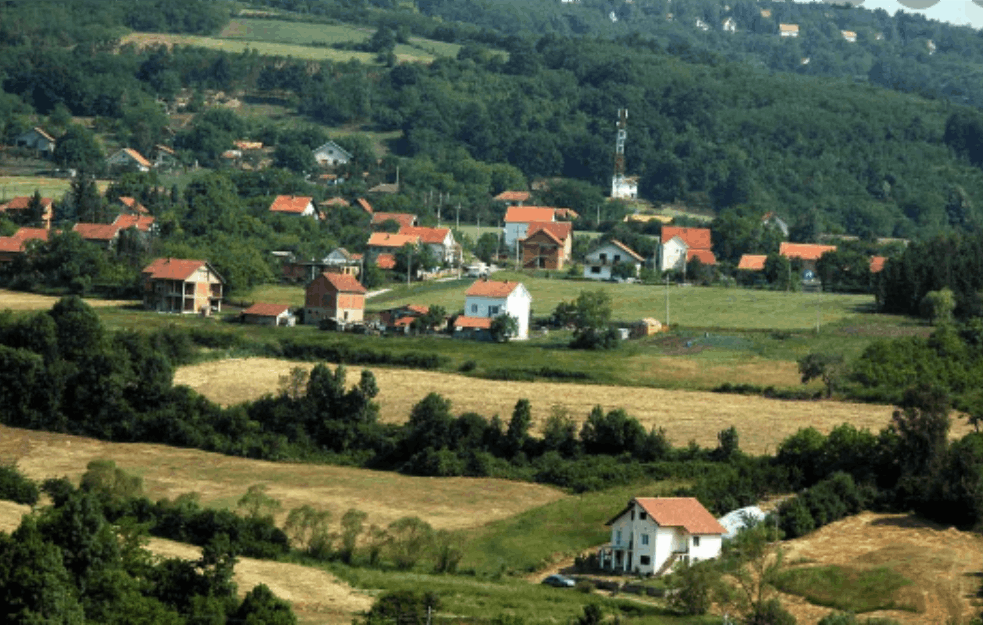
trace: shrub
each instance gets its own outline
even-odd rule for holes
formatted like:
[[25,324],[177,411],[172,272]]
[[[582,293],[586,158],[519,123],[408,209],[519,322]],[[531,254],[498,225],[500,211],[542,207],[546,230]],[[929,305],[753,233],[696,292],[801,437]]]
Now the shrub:
[[39,489],[36,483],[22,475],[17,469],[15,465],[0,465],[0,500],[7,500],[26,505],[35,505],[39,497]]

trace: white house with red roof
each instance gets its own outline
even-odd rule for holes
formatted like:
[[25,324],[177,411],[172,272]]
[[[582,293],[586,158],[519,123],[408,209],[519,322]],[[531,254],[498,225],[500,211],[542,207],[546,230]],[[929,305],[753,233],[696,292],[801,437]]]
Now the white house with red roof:
[[640,271],[644,258],[626,245],[616,240],[612,239],[600,245],[586,255],[584,263],[584,277],[589,279],[604,280],[612,277],[612,270],[615,265],[626,263],[634,266],[634,275],[637,276]]
[[314,149],[313,154],[315,160],[321,167],[332,167],[346,164],[354,158],[352,154],[333,141],[329,141]]
[[527,237],[530,223],[537,222],[556,222],[560,216],[572,216],[567,209],[537,206],[512,206],[507,209],[504,221],[504,242],[507,248],[512,249],[516,242]]
[[407,226],[402,226],[398,232],[399,235],[419,237],[420,243],[429,246],[434,255],[444,264],[452,264],[459,254],[459,248],[455,241],[452,231],[448,228],[438,228]]
[[110,155],[106,160],[107,166],[111,169],[132,169],[142,172],[147,172],[152,168],[152,164],[142,155],[137,150],[130,148],[123,148]]
[[56,146],[56,139],[39,127],[34,127],[15,138],[15,145],[19,147],[24,147],[35,150],[43,156],[49,157],[53,155],[54,150]]
[[723,535],[728,532],[696,498],[681,498],[677,497],[659,498],[637,497],[628,502],[627,506],[605,524],[611,527],[611,542],[600,549],[598,554],[600,567],[608,570],[636,574],[664,574],[678,561],[692,563],[720,556]]
[[296,317],[291,313],[289,304],[269,303],[258,302],[240,312],[240,317],[243,323],[256,325],[277,326],[294,326],[296,322]]
[[144,292],[143,299],[145,307],[160,312],[170,312],[190,314],[209,314],[213,312],[220,312],[223,294],[224,280],[206,260],[159,258],[143,269]]
[[515,338],[523,340],[528,338],[529,319],[532,297],[522,283],[510,281],[493,281],[482,279],[472,284],[466,292],[464,314],[458,317],[455,323],[455,331],[471,328],[490,328],[490,321],[502,314],[507,314],[516,319],[518,329]]
[[318,219],[319,214],[313,203],[313,197],[307,196],[279,195],[274,200],[270,206],[269,211],[276,214],[299,216],[309,216]]
[[671,270],[684,271],[686,263],[696,257],[705,265],[716,265],[716,258],[712,251],[712,245],[711,230],[703,228],[691,228],[668,226],[664,226],[662,230],[659,249],[659,269],[664,272]]

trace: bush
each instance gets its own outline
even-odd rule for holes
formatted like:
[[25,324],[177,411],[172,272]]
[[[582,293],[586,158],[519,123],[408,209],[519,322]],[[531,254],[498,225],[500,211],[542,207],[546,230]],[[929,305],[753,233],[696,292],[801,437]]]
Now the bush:
[[0,500],[8,500],[20,504],[34,506],[37,502],[40,494],[38,486],[35,482],[25,477],[17,470],[15,465],[0,465]]

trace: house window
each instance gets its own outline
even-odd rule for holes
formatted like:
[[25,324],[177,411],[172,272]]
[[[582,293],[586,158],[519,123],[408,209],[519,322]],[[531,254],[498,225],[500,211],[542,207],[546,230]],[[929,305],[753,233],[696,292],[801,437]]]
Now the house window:
[[471,308],[471,312],[473,313],[477,313],[478,311],[478,305],[476,304],[472,304]]
[[615,263],[620,262],[621,258],[619,254],[615,254],[614,257],[614,261]]
[[490,317],[499,315],[499,306],[489,306],[488,310],[488,314]]
[[622,540],[622,531],[617,529],[616,534],[616,538],[615,543],[617,544],[621,544]]
[[642,520],[646,520],[647,516],[647,513],[643,511],[642,510],[639,514],[639,519]]
[[592,266],[591,269],[591,273],[594,274],[600,274],[601,272],[601,267],[599,266]]
[[651,560],[650,556],[642,555],[644,556],[640,556],[640,565],[650,565]]
[[694,536],[693,539],[693,547],[699,547],[700,545],[700,537],[698,536]]
[[601,253],[599,256],[600,262],[602,263],[606,262],[607,256],[605,253]]
[[649,536],[646,532],[645,534],[641,534],[641,544],[644,545],[649,545]]

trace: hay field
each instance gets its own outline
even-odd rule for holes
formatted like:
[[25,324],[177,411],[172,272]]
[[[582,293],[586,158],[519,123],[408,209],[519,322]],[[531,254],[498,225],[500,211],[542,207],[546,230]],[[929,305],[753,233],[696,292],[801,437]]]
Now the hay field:
[[[0,311],[8,309],[15,311],[46,310],[51,308],[61,297],[51,296],[0,289]],[[96,308],[105,307],[116,307],[132,305],[140,303],[136,300],[106,300],[85,298],[85,302],[89,305]]]
[[[36,189],[45,197],[50,197],[54,199],[61,199],[63,195],[69,191],[71,181],[67,178],[55,178],[24,176],[0,176],[0,201],[5,201],[13,197],[33,195]],[[110,181],[102,180],[96,182],[99,193],[104,193]]]
[[[957,623],[967,622],[979,612],[974,604],[980,585],[980,564],[983,560],[983,536],[939,526],[910,515],[865,513],[828,525],[807,536],[782,544],[786,549],[786,562],[808,561],[808,565],[840,565],[861,568],[888,567],[912,580],[914,584],[899,591],[903,598],[918,606],[918,613],[894,610],[868,613],[862,616],[891,618],[905,625],[931,625],[950,622]],[[784,595],[783,603],[801,622],[814,623],[831,610],[806,603],[802,598]]]
[[289,510],[307,504],[319,510],[330,510],[336,522],[347,509],[354,507],[367,513],[369,523],[385,525],[403,516],[418,516],[440,530],[470,528],[552,502],[564,496],[560,491],[545,486],[500,480],[461,478],[436,479],[404,476],[395,473],[334,466],[256,461],[200,451],[148,444],[109,443],[81,437],[17,429],[0,426],[0,462],[16,461],[18,468],[29,477],[36,480],[65,476],[77,481],[92,459],[112,459],[121,468],[142,477],[147,495],[152,499],[171,498],[186,492],[199,492],[203,504],[215,507],[232,507],[252,484],[265,483],[269,495],[281,501],[283,507],[278,519],[281,523]]
[[[412,406],[431,392],[436,392],[451,400],[455,414],[474,411],[487,417],[497,414],[507,421],[517,400],[525,397],[532,402],[534,430],[543,425],[553,406],[565,407],[575,419],[583,420],[594,405],[600,405],[606,409],[623,408],[646,427],[664,427],[670,440],[676,445],[685,445],[692,439],[702,446],[715,447],[717,432],[733,425],[739,430],[741,448],[752,453],[772,453],[782,440],[802,427],[812,426],[825,432],[844,422],[876,431],[887,425],[893,408],[888,406],[834,402],[801,402],[765,399],[761,397],[660,389],[573,384],[514,382],[475,379],[454,374],[374,368],[380,392],[376,399],[380,406],[381,420],[396,423],[405,421]],[[174,383],[190,386],[214,401],[227,405],[253,399],[277,390],[279,378],[297,366],[311,367],[291,361],[263,358],[249,358],[208,362],[178,369]],[[954,423],[953,434],[962,435],[970,430],[964,421]],[[349,368],[349,381],[355,383],[360,368]]]

